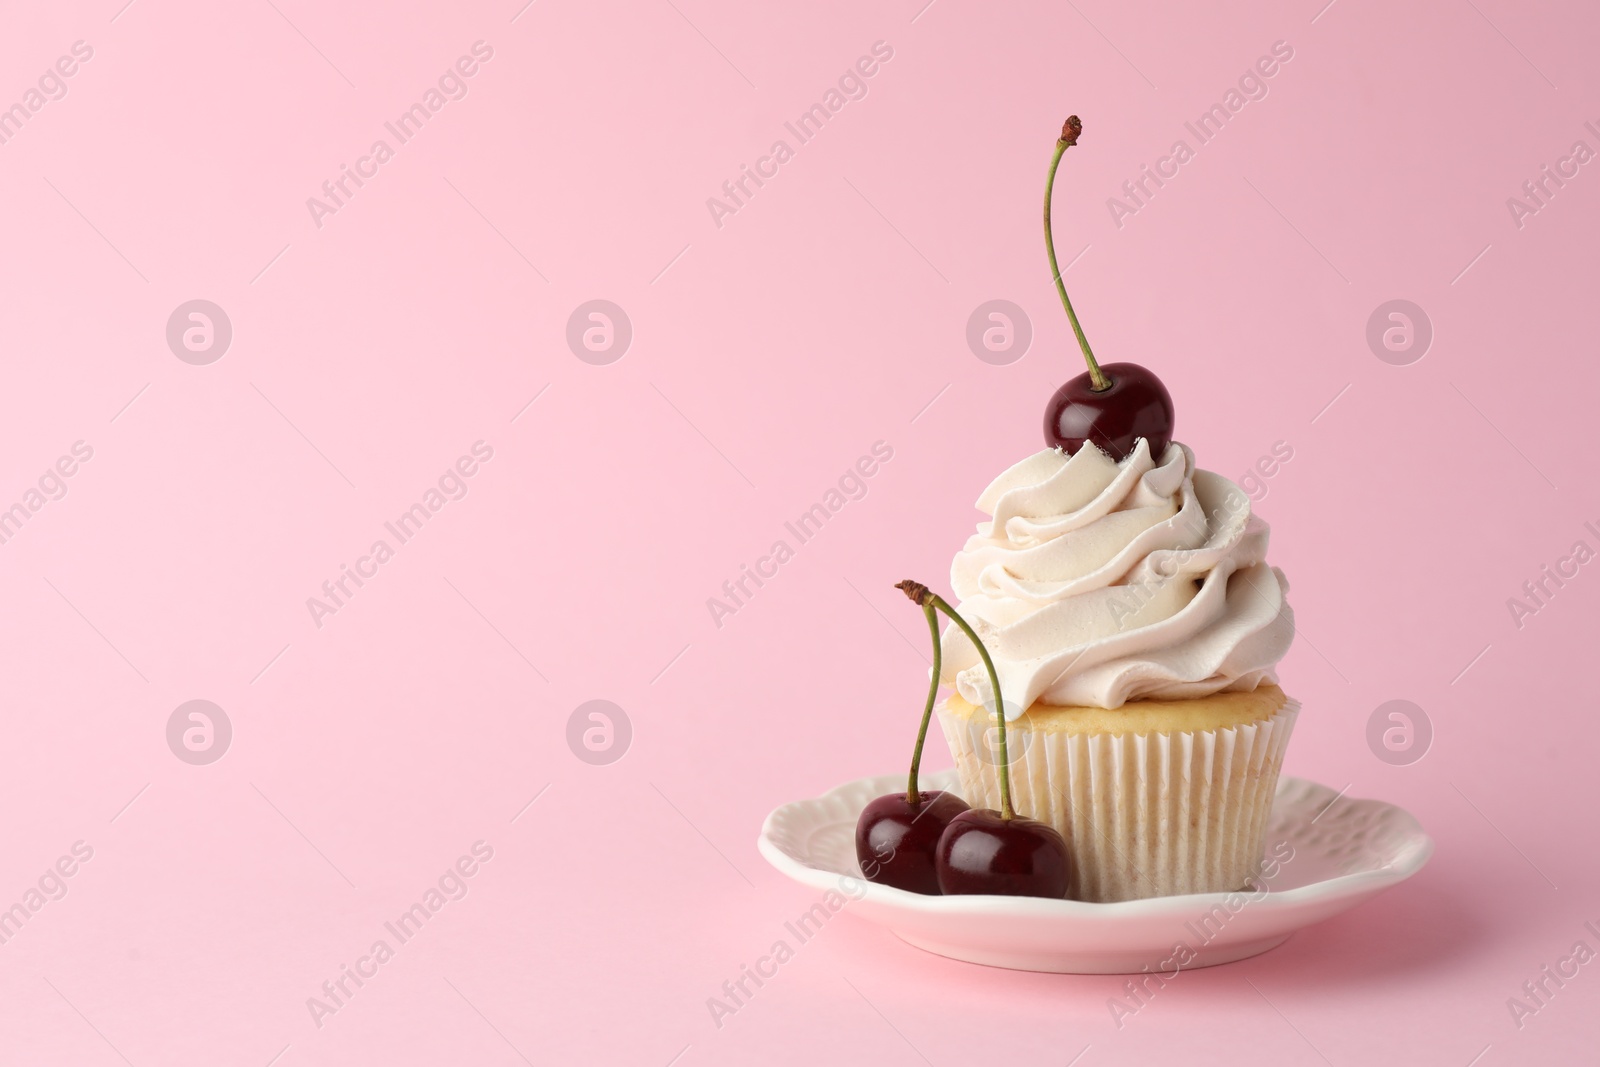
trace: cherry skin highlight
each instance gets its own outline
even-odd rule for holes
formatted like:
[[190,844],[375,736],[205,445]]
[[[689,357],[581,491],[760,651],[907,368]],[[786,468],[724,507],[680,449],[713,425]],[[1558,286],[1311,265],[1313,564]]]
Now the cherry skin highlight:
[[1063,384],[1050,399],[1044,418],[1044,435],[1047,446],[1060,448],[1073,455],[1087,442],[1091,442],[1118,462],[1133,452],[1138,438],[1148,439],[1152,458],[1158,463],[1172,439],[1174,423],[1173,402],[1164,384],[1150,371],[1133,363],[1111,363],[1100,368],[1111,383],[1108,389],[1094,390],[1092,373],[1084,373]]
[[988,809],[971,809],[955,817],[940,838],[936,859],[939,887],[945,895],[972,894],[1066,898],[1071,890],[1071,869],[1066,844],[1059,832],[1045,823],[1022,817],[1004,818],[999,812]]
[[880,796],[867,805],[858,820],[855,838],[856,853],[864,876],[868,881],[926,895],[938,895],[940,891],[935,864],[935,853],[941,836],[952,819],[968,810],[968,805],[955,794],[943,791],[919,791],[916,805],[910,804],[904,792]]

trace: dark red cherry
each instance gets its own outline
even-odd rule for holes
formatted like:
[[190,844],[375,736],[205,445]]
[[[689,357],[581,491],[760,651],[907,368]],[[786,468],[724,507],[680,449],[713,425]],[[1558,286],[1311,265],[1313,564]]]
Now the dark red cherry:
[[859,817],[855,837],[856,853],[864,875],[869,881],[923,894],[938,895],[940,891],[935,868],[935,853],[941,836],[951,820],[968,809],[968,805],[955,794],[943,791],[919,791],[916,805],[909,803],[905,792],[881,796],[869,803]]
[[953,818],[938,842],[936,863],[939,886],[944,895],[973,894],[1067,898],[1071,887],[1071,872],[1066,843],[1060,833],[1045,823],[1023,817],[1003,818],[999,812],[989,809],[971,809]]
[[1073,455],[1089,440],[1118,461],[1131,454],[1139,437],[1148,438],[1152,458],[1158,464],[1173,436],[1174,412],[1171,397],[1162,382],[1150,371],[1133,363],[1111,363],[1100,368],[1112,385],[1098,393],[1092,387],[1092,375],[1088,371],[1063,384],[1050,399],[1044,418],[1044,435],[1047,446],[1062,448]]

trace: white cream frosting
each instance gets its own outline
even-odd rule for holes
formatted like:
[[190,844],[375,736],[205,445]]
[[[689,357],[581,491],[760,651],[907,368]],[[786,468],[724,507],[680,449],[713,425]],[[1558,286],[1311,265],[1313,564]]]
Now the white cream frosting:
[[[1289,647],[1294,630],[1284,574],[1264,561],[1270,533],[1242,490],[1226,478],[1195,468],[1192,450],[1174,441],[1156,464],[1144,439],[1120,464],[1089,444],[1070,457],[1058,449],[1043,450],[1003,472],[983,493],[975,506],[991,516],[953,559],[951,582],[962,615],[982,638],[995,664],[1009,720],[1033,703],[1117,708],[1129,700],[1193,698],[1227,690],[1249,690],[1276,679],[1274,668]],[[991,685],[974,645],[952,624],[943,633],[943,679],[971,703],[992,705]]]

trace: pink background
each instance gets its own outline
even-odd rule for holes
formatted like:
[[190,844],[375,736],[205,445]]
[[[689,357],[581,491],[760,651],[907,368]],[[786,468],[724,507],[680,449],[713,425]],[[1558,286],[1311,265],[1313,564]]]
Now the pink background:
[[[0,1061],[35,1064],[632,1063],[1145,1063],[1167,1054],[1213,1063],[1244,1050],[1275,1063],[1545,1064],[1595,1059],[1600,965],[1588,966],[1519,1030],[1505,1002],[1600,920],[1591,672],[1600,568],[1592,563],[1518,629],[1505,602],[1600,521],[1593,470],[1594,296],[1600,181],[1588,165],[1519,229],[1505,203],[1600,119],[1596,18],[1581,5],[1475,0],[1206,5],[714,2],[373,4],[98,2],[8,5],[0,19],[0,106],[17,101],[80,39],[94,55],[1,149],[0,507],[16,502],[80,439],[94,455],[0,550],[5,719],[0,907],[13,903],[81,839],[94,854],[0,951]],[[720,1029],[705,1005],[814,901],[759,860],[753,839],[772,806],[904,764],[923,686],[923,620],[889,585],[912,576],[942,587],[988,478],[1041,445],[1038,418],[1054,385],[1082,369],[1039,248],[1038,196],[1054,136],[1070,110],[1087,130],[1062,167],[1056,217],[1067,282],[1102,359],[1141,361],[1164,377],[1201,465],[1237,477],[1281,440],[1294,449],[1261,501],[1302,631],[1281,675],[1305,706],[1287,770],[1409,807],[1438,840],[1437,857],[1414,881],[1253,961],[1191,974],[1118,1030],[1105,1006],[1123,980],[996,972],[924,955],[852,917],[830,925]],[[479,839],[495,850],[455,900],[319,1028],[305,1005]],[[735,615],[715,626],[705,603],[881,439],[894,458]],[[495,450],[468,485],[319,629],[305,605],[479,439]],[[854,100],[719,229],[705,204],[880,40],[894,51]],[[1121,229],[1105,206],[1280,39],[1294,58]],[[494,56],[319,229],[305,204],[480,39]],[[1390,767],[1367,748],[1367,716],[1391,698],[1417,702],[1436,733],[1425,759]],[[1388,299],[1416,301],[1436,331],[1425,359],[1393,367],[1367,347],[1367,317]],[[998,297],[1032,317],[1033,347],[1009,366],[981,363],[964,340],[973,308]],[[591,366],[565,344],[568,315],[596,297],[624,307],[635,336],[620,362]],[[235,336],[219,362],[190,366],[166,346],[168,315],[196,297],[222,306]],[[224,759],[192,767],[167,748],[167,718],[192,698],[219,704],[235,731]],[[622,706],[634,732],[624,759],[592,767],[567,747],[568,716],[597,697]]]

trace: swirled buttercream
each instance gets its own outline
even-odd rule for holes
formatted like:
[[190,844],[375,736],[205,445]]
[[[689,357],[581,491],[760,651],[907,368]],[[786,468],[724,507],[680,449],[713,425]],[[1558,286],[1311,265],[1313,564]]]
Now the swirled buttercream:
[[[1269,531],[1240,487],[1217,474],[1196,469],[1192,450],[1174,441],[1156,463],[1143,439],[1120,464],[1090,445],[1071,455],[1049,448],[1013,465],[984,490],[976,505],[989,516],[954,559],[950,580],[962,614],[980,635],[995,663],[1009,720],[1034,703],[1117,708],[1129,700],[1192,698],[1276,681],[1274,669],[1293,639],[1293,616],[1285,598],[1288,585],[1283,573],[1265,562]],[[992,706],[991,687],[975,646],[952,625],[943,634],[943,680],[970,702]]]

